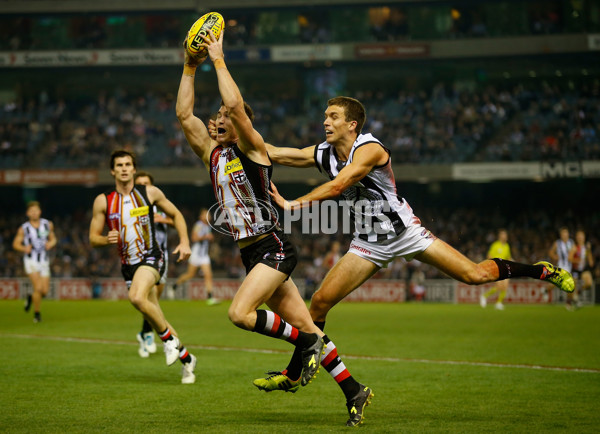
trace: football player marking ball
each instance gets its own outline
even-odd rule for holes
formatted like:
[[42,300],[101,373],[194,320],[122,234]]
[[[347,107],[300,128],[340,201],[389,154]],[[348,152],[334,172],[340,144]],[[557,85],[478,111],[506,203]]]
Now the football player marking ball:
[[222,15],[216,12],[209,12],[197,20],[192,26],[188,34],[187,43],[187,49],[192,55],[202,57],[208,54],[205,47],[201,46],[204,42],[203,37],[208,36],[209,32],[213,33],[216,39],[218,39],[225,25]]

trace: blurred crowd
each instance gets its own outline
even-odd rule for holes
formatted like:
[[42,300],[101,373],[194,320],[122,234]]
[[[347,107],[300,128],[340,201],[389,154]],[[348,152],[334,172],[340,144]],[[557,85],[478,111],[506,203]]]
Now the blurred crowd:
[[[348,93],[363,102],[367,110],[368,121],[363,130],[374,134],[391,150],[394,163],[440,163],[492,161],[543,161],[600,159],[600,84],[597,80],[576,86],[567,81],[562,86],[545,83],[535,90],[519,84],[507,89],[492,85],[471,90],[459,89],[455,86],[439,83],[427,91],[400,91],[396,94],[368,90]],[[150,91],[140,94],[127,93],[122,87],[111,90],[102,90],[92,99],[83,97],[70,101],[51,98],[43,91],[34,99],[9,102],[0,108],[0,168],[95,168],[104,166],[107,153],[120,147],[136,152],[143,167],[201,165],[188,146],[175,115],[175,100],[171,93]],[[248,91],[245,97],[256,113],[255,127],[269,143],[298,147],[313,145],[324,141],[322,115],[325,107],[321,100],[295,98],[288,94],[276,94],[267,98],[259,92]],[[218,108],[221,101],[218,95],[205,93],[196,97],[195,114],[206,121]]]
[[[600,235],[593,229],[600,227],[600,214],[594,213],[577,215],[572,212],[564,213],[550,207],[533,211],[520,211],[507,215],[499,210],[481,209],[476,207],[448,209],[429,206],[415,209],[415,213],[420,217],[425,227],[476,262],[485,260],[490,243],[495,242],[498,228],[507,228],[513,257],[516,261],[530,263],[549,259],[548,252],[552,244],[558,237],[558,229],[565,224],[569,228],[573,239],[576,228],[584,229],[591,244],[595,261],[594,278],[600,280]],[[75,212],[69,215],[45,216],[53,221],[58,242],[51,254],[51,268],[53,277],[81,277],[94,279],[104,277],[121,277],[118,255],[115,247],[92,249],[88,242],[89,212]],[[348,248],[352,235],[339,233],[330,236],[319,233],[302,233],[301,223],[293,223],[291,237],[296,246],[299,261],[293,277],[304,285],[308,294],[316,289],[326,273]],[[0,276],[21,278],[24,274],[21,255],[12,249],[12,241],[20,224],[25,221],[24,215],[4,214],[0,216]],[[209,248],[215,277],[240,278],[245,275],[238,248],[230,237],[215,232],[215,240]],[[415,261],[409,262],[399,259],[376,274],[375,278],[411,280],[415,271],[426,278],[444,278],[443,274],[434,268]],[[185,263],[177,263],[172,256],[169,262],[168,276],[173,279],[184,273],[187,267]],[[169,244],[173,249],[177,244],[176,232],[172,229],[169,233]],[[192,213],[188,209],[182,208],[190,229],[193,224]]]
[[[343,42],[362,42],[468,38],[569,33],[598,31],[598,15],[590,12],[592,0],[569,1],[565,0],[513,2],[500,0],[493,2],[440,2],[436,4],[388,5],[358,5],[339,7],[325,5],[306,7],[228,9],[225,14],[227,33],[226,45],[233,46]],[[28,15],[0,17],[0,50],[85,49],[133,48],[155,48],[178,47],[185,33],[198,17],[198,12],[182,11],[159,13],[147,12],[129,13]]]

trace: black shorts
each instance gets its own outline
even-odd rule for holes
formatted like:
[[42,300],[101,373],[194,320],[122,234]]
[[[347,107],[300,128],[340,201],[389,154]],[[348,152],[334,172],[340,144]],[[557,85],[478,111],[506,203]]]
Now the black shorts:
[[247,275],[258,263],[262,263],[274,269],[282,272],[289,277],[296,266],[297,262],[296,252],[294,247],[283,232],[278,231],[270,233],[264,238],[240,250],[243,263],[246,268]]
[[159,258],[152,256],[144,257],[142,261],[133,265],[125,264],[122,265],[121,271],[126,283],[128,289],[130,288],[134,275],[137,270],[140,266],[147,266],[152,268],[158,271],[159,276],[155,284],[158,284],[161,278],[165,272],[166,266],[162,253]]

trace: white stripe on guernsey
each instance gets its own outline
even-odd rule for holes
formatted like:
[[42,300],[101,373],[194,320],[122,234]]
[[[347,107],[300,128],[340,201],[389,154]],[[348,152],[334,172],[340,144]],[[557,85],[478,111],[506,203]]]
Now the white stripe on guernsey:
[[330,375],[335,378],[336,377],[345,370],[346,370],[346,368],[343,362],[336,366],[330,373]]
[[[374,361],[379,362],[404,363],[431,364],[484,367],[516,369],[569,372],[600,374],[600,369],[592,368],[585,368],[536,365],[470,361],[418,359],[389,357],[381,356],[344,355],[345,359]],[[48,336],[21,334],[4,333],[0,332],[0,337],[67,342],[112,345],[139,346],[138,342],[114,340],[57,336]],[[282,354],[289,354],[289,350],[280,350],[240,347],[229,347],[202,345],[192,345],[186,344],[187,348],[211,351],[244,352],[248,353],[271,354],[281,355]]]
[[269,332],[272,328],[274,323],[274,317],[275,319],[274,313],[269,311],[265,311],[267,315],[265,327],[264,331],[265,331]]
[[286,339],[291,336],[292,330],[292,326],[288,323],[286,322],[283,334],[281,338]]
[[321,357],[321,363],[336,347],[331,340],[326,346],[325,345],[324,351]]

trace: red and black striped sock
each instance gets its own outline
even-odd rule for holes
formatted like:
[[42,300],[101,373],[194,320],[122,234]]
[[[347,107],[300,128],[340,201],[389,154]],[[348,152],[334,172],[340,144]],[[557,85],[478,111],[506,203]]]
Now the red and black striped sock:
[[273,312],[264,310],[257,310],[257,320],[253,331],[267,336],[288,341],[297,347],[305,348],[313,344],[316,339],[316,335],[303,332],[285,321],[277,314]]
[[190,354],[185,347],[186,346],[181,345],[179,348],[180,352],[179,354],[179,358],[182,364],[188,363],[192,361],[191,356]]
[[173,337],[174,337],[168,327],[165,331],[158,333],[160,338],[163,342],[173,339]]
[[321,364],[338,384],[342,390],[347,400],[352,398],[360,391],[360,385],[351,375],[338,354],[335,344],[325,335],[323,339],[326,345],[321,360]]

